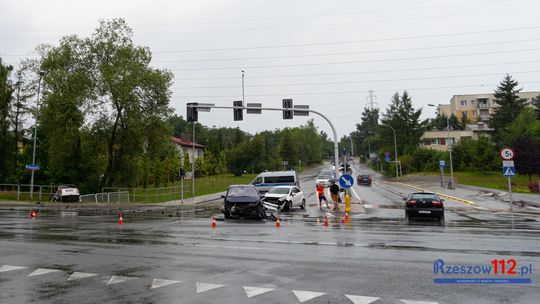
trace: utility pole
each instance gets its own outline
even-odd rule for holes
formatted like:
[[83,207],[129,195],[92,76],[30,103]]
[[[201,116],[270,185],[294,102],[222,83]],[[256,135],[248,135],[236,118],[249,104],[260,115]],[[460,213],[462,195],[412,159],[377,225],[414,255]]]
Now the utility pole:
[[[35,166],[36,147],[37,133],[37,118],[35,118],[34,133],[33,144],[32,165]],[[46,74],[42,71],[40,71],[39,74],[38,84],[37,95],[36,103],[37,107],[36,106],[36,111],[38,111],[39,107],[39,98],[41,86],[41,83],[42,77]],[[34,168],[31,172],[31,176],[30,195],[30,202],[33,198],[34,178],[35,171]]]
[[243,105],[245,105],[245,101],[244,88],[244,70],[240,71],[242,72],[242,98]]
[[370,90],[368,91],[369,95],[367,98],[370,109],[373,110],[374,106],[377,102],[375,101],[373,101],[377,99],[377,96],[373,94],[375,92],[372,90]]

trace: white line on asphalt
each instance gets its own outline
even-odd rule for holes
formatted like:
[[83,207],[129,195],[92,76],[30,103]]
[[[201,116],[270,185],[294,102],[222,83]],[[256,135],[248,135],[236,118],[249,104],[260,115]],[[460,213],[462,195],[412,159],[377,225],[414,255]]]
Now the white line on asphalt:
[[151,287],[151,289],[159,288],[161,287],[168,286],[168,285],[180,283],[182,281],[170,280],[162,279],[158,279],[154,278]]
[[28,275],[28,277],[41,275],[50,273],[54,272],[58,272],[61,270],[55,269],[49,269],[43,268],[39,268],[35,270],[35,271]]
[[274,290],[276,289],[270,288],[253,287],[247,286],[243,286],[243,287],[248,298],[250,298],[269,292]]
[[350,189],[357,200],[362,204],[363,202],[362,200],[352,186]]
[[406,304],[439,304],[436,302],[419,301],[413,300],[407,300],[401,299],[402,302]]
[[198,244],[193,245],[196,247],[214,248],[225,249],[229,249],[256,250],[262,250],[266,248],[256,247],[249,247],[231,246],[222,246],[216,245]]
[[220,288],[226,286],[224,285],[216,284],[212,284],[196,282],[196,287],[197,293],[200,293],[215,289]]
[[295,295],[301,304],[302,303],[312,299],[319,297],[326,294],[327,293],[322,292],[306,291],[292,290],[292,291]]
[[19,266],[5,265],[4,264],[1,268],[0,266],[0,272],[5,272],[10,271],[24,269],[28,267]]
[[379,299],[381,298],[375,297],[360,296],[354,295],[344,295],[355,304],[369,304]]
[[119,276],[114,276],[114,274],[106,284],[107,285],[111,285],[121,283],[132,280],[137,279],[137,277]]
[[91,273],[77,272],[73,272],[67,279],[67,281],[68,281],[74,280],[87,278],[99,275],[97,274]]

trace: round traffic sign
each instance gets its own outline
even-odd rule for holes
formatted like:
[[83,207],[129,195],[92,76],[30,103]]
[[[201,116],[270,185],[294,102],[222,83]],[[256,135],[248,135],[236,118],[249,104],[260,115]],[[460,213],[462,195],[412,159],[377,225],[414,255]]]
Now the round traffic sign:
[[515,154],[514,150],[510,148],[506,147],[504,148],[502,148],[499,153],[501,158],[504,160],[511,160],[514,158]]

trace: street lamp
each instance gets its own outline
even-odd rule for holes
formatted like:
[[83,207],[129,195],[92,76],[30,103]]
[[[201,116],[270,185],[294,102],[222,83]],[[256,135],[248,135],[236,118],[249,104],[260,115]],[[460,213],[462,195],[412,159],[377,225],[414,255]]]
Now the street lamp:
[[354,155],[353,144],[352,135],[348,136],[350,137],[351,149],[351,157],[355,156]]
[[391,129],[392,129],[394,138],[395,157],[395,161],[396,175],[396,181],[398,178],[398,161],[397,146],[396,137],[396,133],[393,127],[380,123],[380,125],[388,127]]
[[[448,147],[450,166],[450,172],[451,176],[450,183],[450,189],[454,189],[455,188],[453,172],[453,168],[452,151],[452,147],[451,145],[447,145],[450,147]],[[450,133],[449,116],[445,115],[446,116],[447,124],[447,140],[451,139],[450,138]],[[433,104],[428,104],[428,106],[433,107],[437,107]],[[452,140],[452,146],[453,144],[453,138]]]
[[[35,166],[36,143],[37,135],[37,116],[35,116],[34,134],[33,139],[33,148],[32,161],[32,165]],[[38,86],[36,103],[37,107],[36,108],[36,112],[39,108],[39,99],[41,83],[42,78],[45,74],[45,72],[41,71],[39,73]],[[34,176],[35,172],[34,167],[31,172],[31,176],[30,195],[30,202],[33,198],[34,178]]]

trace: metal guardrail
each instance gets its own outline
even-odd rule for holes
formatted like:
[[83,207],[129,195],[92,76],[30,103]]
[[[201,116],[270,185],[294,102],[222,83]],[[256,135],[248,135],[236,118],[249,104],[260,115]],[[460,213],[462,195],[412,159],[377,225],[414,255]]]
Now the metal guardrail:
[[[0,184],[0,195],[3,195],[10,199],[18,201],[26,201],[30,199],[30,189],[31,185],[27,184]],[[33,194],[39,201],[46,200],[48,201],[52,195],[56,192],[58,186],[54,185],[33,185]]]
[[80,198],[80,202],[85,203],[100,203],[107,204],[114,203],[118,204],[125,203],[129,203],[129,192],[125,191],[126,192],[112,192],[100,193],[81,195]]

